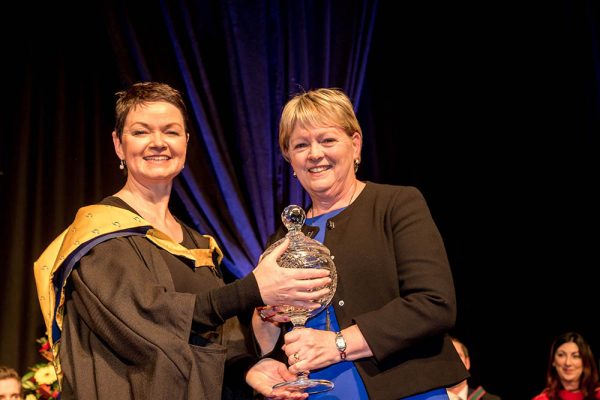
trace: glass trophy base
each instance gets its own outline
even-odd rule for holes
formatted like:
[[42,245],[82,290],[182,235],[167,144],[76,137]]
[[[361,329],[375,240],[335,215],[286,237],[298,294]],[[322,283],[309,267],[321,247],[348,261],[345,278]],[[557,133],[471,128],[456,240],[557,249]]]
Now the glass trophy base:
[[313,394],[319,393],[331,390],[334,386],[333,382],[327,380],[319,379],[302,378],[294,381],[281,382],[273,386],[273,389],[277,389],[281,388],[290,392],[300,392],[304,393]]

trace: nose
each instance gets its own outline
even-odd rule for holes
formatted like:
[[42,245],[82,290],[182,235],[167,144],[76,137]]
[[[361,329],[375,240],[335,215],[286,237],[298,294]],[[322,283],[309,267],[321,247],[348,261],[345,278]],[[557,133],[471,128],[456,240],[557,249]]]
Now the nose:
[[166,144],[164,140],[163,133],[158,131],[154,131],[151,135],[151,145],[152,147],[161,148],[165,148]]
[[565,359],[565,366],[569,366],[571,365],[573,360],[571,356],[567,356]]
[[321,145],[318,143],[311,143],[309,151],[309,158],[312,159],[319,159],[323,157],[323,151]]

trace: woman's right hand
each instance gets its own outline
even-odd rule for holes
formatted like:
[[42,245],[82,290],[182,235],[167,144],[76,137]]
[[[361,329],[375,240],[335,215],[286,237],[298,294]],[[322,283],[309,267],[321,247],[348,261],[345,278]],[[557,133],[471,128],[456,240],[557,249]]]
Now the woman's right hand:
[[301,268],[297,269],[291,268],[282,268],[276,263],[277,258],[283,254],[289,245],[289,239],[286,239],[269,254],[263,257],[253,272],[257,281],[263,302],[267,305],[289,305],[306,308],[313,309],[320,307],[315,301],[327,295],[330,289],[325,287],[331,282],[328,270],[323,269]]
[[297,377],[288,371],[286,365],[279,361],[268,358],[264,358],[257,363],[247,372],[246,381],[251,387],[261,394],[267,399],[277,400],[294,399],[306,399],[308,394],[296,391],[287,391],[283,389],[272,389],[273,385],[285,381],[293,380]]

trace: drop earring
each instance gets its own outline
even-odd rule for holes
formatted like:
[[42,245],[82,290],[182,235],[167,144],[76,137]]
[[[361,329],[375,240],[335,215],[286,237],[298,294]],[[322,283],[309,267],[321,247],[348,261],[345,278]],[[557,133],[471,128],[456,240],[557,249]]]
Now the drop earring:
[[124,170],[125,168],[125,164],[124,160],[121,159],[120,162],[119,168],[120,170]]
[[354,159],[354,172],[357,173],[359,167],[360,161],[358,159]]
[[297,177],[297,175],[295,171],[293,171],[293,175],[296,179]]

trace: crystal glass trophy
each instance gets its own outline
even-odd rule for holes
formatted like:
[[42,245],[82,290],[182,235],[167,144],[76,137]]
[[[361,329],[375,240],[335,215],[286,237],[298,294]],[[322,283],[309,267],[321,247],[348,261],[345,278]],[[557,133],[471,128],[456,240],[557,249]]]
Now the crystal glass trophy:
[[[327,285],[331,292],[317,301],[321,307],[312,310],[286,305],[277,305],[276,309],[278,313],[289,317],[294,329],[302,329],[309,318],[323,311],[329,304],[334,295],[337,285],[337,277],[335,265],[330,255],[329,249],[319,242],[306,236],[301,230],[307,215],[302,208],[296,205],[288,205],[281,214],[282,220],[289,232],[285,236],[291,240],[285,252],[276,260],[282,268],[313,268],[326,269],[330,271],[331,284]],[[273,389],[281,388],[293,392],[300,392],[312,394],[331,390],[334,385],[331,381],[320,379],[308,379],[308,371],[298,373],[296,380],[276,384]],[[268,254],[286,238],[279,240],[266,249],[264,255]]]

